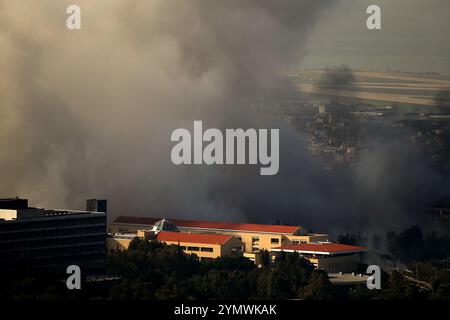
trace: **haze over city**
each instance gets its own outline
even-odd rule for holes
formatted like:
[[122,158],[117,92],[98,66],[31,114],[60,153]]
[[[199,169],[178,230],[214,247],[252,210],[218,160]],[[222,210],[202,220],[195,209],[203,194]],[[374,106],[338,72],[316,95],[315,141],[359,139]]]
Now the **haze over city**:
[[[399,228],[421,220],[425,204],[446,195],[450,181],[414,147],[376,128],[367,137],[368,143],[352,167],[324,171],[323,159],[311,157],[304,134],[279,107],[287,99],[297,99],[302,103],[320,103],[321,99],[296,89],[297,82],[285,74],[312,68],[332,68],[347,64],[351,70],[364,70],[449,73],[450,46],[447,39],[450,23],[446,18],[449,7],[448,1],[379,1],[383,9],[382,30],[371,32],[365,28],[367,1],[285,1],[281,7],[270,1],[216,1],[212,2],[146,1],[78,1],[83,10],[83,27],[78,33],[64,29],[65,9],[69,1],[0,2],[1,83],[1,148],[6,151],[0,157],[2,185],[0,191],[4,195],[18,195],[32,199],[38,206],[61,207],[82,207],[84,199],[94,196],[109,199],[111,218],[124,212],[142,215],[216,219],[220,220],[293,223],[336,233],[354,229],[372,229]],[[228,128],[280,128],[280,173],[272,177],[260,177],[255,166],[225,167],[178,167],[170,161],[170,134],[174,129],[192,126],[193,120],[202,120],[207,127]],[[311,88],[309,83],[302,83],[303,89]]]
[[[55,0],[0,0],[0,280],[0,296],[18,317],[22,309],[45,314],[93,316],[77,306],[85,302],[92,307],[100,301],[101,317],[129,318],[140,305],[124,306],[123,300],[139,300],[146,317],[182,319],[264,316],[278,319],[295,314],[307,317],[308,305],[314,318],[342,308],[346,317],[381,311],[386,316],[382,301],[409,300],[410,304],[397,303],[406,318],[428,300],[450,300],[450,0]],[[42,300],[71,301],[61,313]],[[445,303],[425,307],[434,311]],[[16,301],[37,302],[21,306]]]

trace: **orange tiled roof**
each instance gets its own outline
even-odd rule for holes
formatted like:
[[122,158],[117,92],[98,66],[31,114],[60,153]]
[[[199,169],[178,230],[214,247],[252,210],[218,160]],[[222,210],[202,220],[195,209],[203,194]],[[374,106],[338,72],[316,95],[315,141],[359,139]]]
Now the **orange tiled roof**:
[[203,234],[193,233],[173,232],[163,231],[158,233],[157,237],[158,241],[171,242],[189,243],[212,244],[218,244],[222,245],[233,237],[231,236],[215,234]]
[[280,247],[274,249],[278,250],[295,251],[307,253],[322,253],[331,254],[353,252],[359,252],[368,250],[365,247],[348,245],[336,243],[308,243],[304,244],[292,245],[287,245]]
[[[278,233],[282,233],[291,234],[301,227],[297,226],[270,225],[260,224],[236,223],[209,221],[175,219],[170,219],[176,226],[181,227],[189,228],[212,229],[232,230],[257,232]],[[133,217],[125,216],[120,216],[113,222],[116,223],[146,225],[153,225],[157,221],[161,219],[159,218]]]

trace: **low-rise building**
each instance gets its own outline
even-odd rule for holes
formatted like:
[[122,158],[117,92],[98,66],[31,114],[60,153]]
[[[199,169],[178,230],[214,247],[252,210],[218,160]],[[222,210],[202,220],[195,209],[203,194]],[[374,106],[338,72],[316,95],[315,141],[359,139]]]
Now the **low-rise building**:
[[242,255],[244,245],[241,240],[236,237],[228,235],[197,233],[189,233],[173,231],[149,231],[139,230],[135,233],[116,234],[109,236],[107,240],[107,248],[109,252],[120,251],[124,251],[128,249],[132,240],[136,238],[146,240],[156,239],[161,242],[171,245],[178,245],[186,254],[195,254],[201,260],[212,259],[225,256],[238,255]]
[[312,263],[315,267],[331,273],[346,272],[352,272],[356,271],[364,253],[367,249],[363,247],[353,246],[329,242],[327,234],[312,234],[302,227],[294,226],[256,224],[236,223],[175,219],[170,220],[154,218],[132,217],[120,216],[109,226],[109,230],[113,235],[108,244],[109,250],[125,250],[134,237],[143,238],[149,237],[149,233],[154,233],[158,240],[166,243],[179,245],[184,252],[197,255],[201,258],[212,258],[239,253],[258,264],[259,264],[259,250],[269,250],[272,262],[280,252],[297,252]]
[[[176,219],[170,219],[171,223],[166,225],[173,229],[172,223],[178,231],[187,233],[198,234],[202,233],[234,236],[243,243],[243,255],[253,261],[256,260],[258,252],[263,249],[269,251],[274,248],[286,245],[291,245],[321,241],[328,241],[328,235],[324,234],[314,234],[308,233],[306,229],[300,226],[270,225],[260,224],[237,223]],[[140,230],[151,230],[156,231],[154,227],[160,225],[162,220],[169,221],[167,220],[158,218],[136,217],[120,216],[109,225],[108,231],[118,237],[124,234],[134,234]],[[164,231],[173,231],[171,230],[161,230]]]
[[367,248],[358,246],[354,246],[336,243],[324,242],[326,243],[309,243],[303,244],[282,246],[271,250],[272,254],[278,254],[281,252],[297,252],[310,261],[316,268],[324,270],[330,273],[347,272],[352,272],[356,271],[359,263],[361,263],[363,253],[367,251]]
[[158,241],[170,244],[179,245],[183,251],[189,254],[194,254],[198,256],[200,260],[212,259],[224,256],[239,255],[242,255],[243,242],[234,236],[227,235],[211,234],[201,234],[178,232],[171,232],[163,231],[158,233],[157,237]]

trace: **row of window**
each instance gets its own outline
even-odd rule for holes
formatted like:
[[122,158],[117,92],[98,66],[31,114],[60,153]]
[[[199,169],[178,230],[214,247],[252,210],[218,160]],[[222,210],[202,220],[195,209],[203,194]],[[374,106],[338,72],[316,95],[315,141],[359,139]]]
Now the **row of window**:
[[105,226],[106,230],[106,216],[95,216],[89,214],[85,215],[78,215],[68,218],[54,217],[56,218],[48,217],[37,220],[18,220],[13,222],[5,223],[0,224],[0,233],[7,232],[25,232],[29,231],[33,229],[45,230],[57,228],[70,228],[92,226],[98,225],[101,226]]
[[51,240],[56,239],[72,238],[87,237],[97,235],[102,235],[104,239],[106,235],[104,227],[87,227],[83,229],[61,230],[48,230],[28,232],[21,233],[20,235],[12,233],[10,234],[0,234],[0,243],[18,242],[25,241]]
[[2,243],[0,240],[0,251],[8,251],[28,249],[31,250],[38,249],[42,247],[46,247],[50,248],[53,247],[57,247],[69,245],[81,245],[86,243],[90,243],[94,242],[103,243],[105,242],[105,235],[90,235],[92,236],[73,237],[57,238],[57,237],[45,239],[35,239],[31,240],[27,239],[18,239],[18,241],[6,243]]
[[77,243],[75,242],[64,245],[57,245],[49,243],[48,245],[39,247],[35,246],[31,247],[9,248],[0,248],[0,254],[2,258],[6,256],[31,255],[35,255],[40,254],[43,252],[46,254],[53,254],[57,255],[60,254],[64,254],[68,252],[81,252],[88,251],[92,248],[105,250],[106,245],[104,240],[101,241],[84,243]]
[[213,252],[213,248],[209,247],[203,247],[187,246],[181,246],[179,247],[183,250],[194,251],[209,252]]
[[355,262],[351,261],[343,261],[339,262],[333,262],[329,263],[329,268],[332,269],[337,269],[341,268],[348,269],[353,268],[355,264]]
[[62,261],[68,261],[70,260],[75,261],[79,260],[82,261],[83,259],[88,260],[92,259],[92,257],[100,257],[104,260],[106,252],[104,246],[89,246],[82,248],[55,249],[26,252],[21,253],[13,252],[2,254],[2,264],[8,264],[13,263],[18,261],[24,263],[30,263],[36,261],[45,261],[49,260]]
[[[271,238],[271,244],[278,244],[280,243],[280,239],[278,238]],[[256,243],[259,242],[260,239],[258,238],[260,237],[254,236],[252,238],[252,243]]]

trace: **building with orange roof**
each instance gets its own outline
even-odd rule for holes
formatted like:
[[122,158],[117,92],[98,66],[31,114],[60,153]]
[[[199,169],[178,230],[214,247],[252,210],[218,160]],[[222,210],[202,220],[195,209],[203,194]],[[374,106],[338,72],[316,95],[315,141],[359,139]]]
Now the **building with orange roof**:
[[[120,216],[113,221],[109,226],[108,231],[112,234],[116,234],[117,240],[123,234],[132,234],[142,230],[151,230],[155,231],[165,221],[168,229],[163,231],[173,231],[174,225],[179,232],[195,234],[211,234],[232,236],[243,242],[242,254],[246,257],[256,262],[258,252],[263,249],[269,251],[274,248],[286,245],[292,245],[322,241],[328,241],[328,235],[324,234],[311,234],[304,228],[300,226],[271,225],[263,224],[237,223],[212,221],[174,219],[167,220],[158,218],[140,217]],[[125,240],[120,241],[125,242]]]
[[323,242],[319,243],[307,243],[295,245],[287,245],[271,249],[271,253],[276,255],[282,252],[297,252],[310,261],[316,268],[325,270],[330,273],[345,272],[353,272],[358,269],[358,264],[361,262],[363,253],[367,251],[367,248],[359,246],[355,246],[328,242]]
[[110,234],[107,240],[107,245],[108,251],[124,251],[128,249],[132,240],[136,238],[147,240],[155,239],[169,245],[178,245],[186,254],[195,254],[201,260],[212,259],[224,256],[237,255],[242,255],[244,245],[240,239],[234,236],[228,235],[210,233],[194,233],[180,232],[171,220],[162,219],[154,223],[153,228],[146,230],[138,230],[134,232]]
[[233,236],[214,234],[199,234],[179,232],[172,232],[162,231],[157,234],[157,240],[164,243],[178,245],[186,254],[194,254],[198,256],[200,260],[212,259],[224,256],[237,255],[242,255],[243,244],[241,240]]

